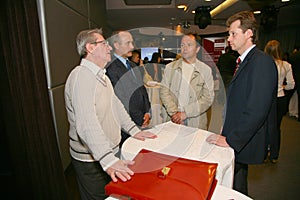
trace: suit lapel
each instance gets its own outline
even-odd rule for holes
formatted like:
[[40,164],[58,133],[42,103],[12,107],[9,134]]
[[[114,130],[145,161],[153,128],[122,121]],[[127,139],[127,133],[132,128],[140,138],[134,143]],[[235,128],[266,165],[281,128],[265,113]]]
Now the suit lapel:
[[243,70],[243,68],[244,70],[246,66],[247,68],[247,64],[252,57],[252,56],[256,50],[257,48],[258,47],[254,47],[254,48],[250,50],[250,51],[245,58],[240,64],[238,69],[234,77],[233,77],[231,82],[235,81],[235,80]]

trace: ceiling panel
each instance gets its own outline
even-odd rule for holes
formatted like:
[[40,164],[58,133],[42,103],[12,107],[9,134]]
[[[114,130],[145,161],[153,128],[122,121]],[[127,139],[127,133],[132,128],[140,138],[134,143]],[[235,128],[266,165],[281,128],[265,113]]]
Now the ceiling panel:
[[[278,20],[278,26],[281,26],[295,24],[299,24],[298,17],[299,19],[300,0],[293,0],[289,3],[282,3],[281,0],[239,0],[234,4],[220,13],[212,17],[212,24],[203,30],[199,30],[198,26],[194,27],[194,15],[192,11],[199,6],[209,6],[213,9],[223,2],[225,0],[211,0],[209,3],[204,0],[171,0],[171,5],[144,5],[132,6],[126,5],[123,0],[106,0],[108,25],[113,30],[118,30],[123,29],[127,30],[135,28],[146,27],[169,27],[173,29],[178,25],[188,22],[190,23],[192,28],[198,32],[204,32],[212,26],[225,26],[226,19],[233,14],[243,10],[253,10],[254,7],[262,7],[266,5],[273,5],[279,9]],[[186,11],[182,9],[177,9],[176,6],[184,2],[188,7]],[[260,19],[259,14],[256,18]]]

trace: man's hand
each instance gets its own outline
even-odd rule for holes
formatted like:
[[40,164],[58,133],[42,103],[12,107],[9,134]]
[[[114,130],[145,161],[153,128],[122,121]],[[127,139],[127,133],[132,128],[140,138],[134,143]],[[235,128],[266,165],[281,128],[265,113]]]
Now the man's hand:
[[144,128],[148,126],[150,122],[150,113],[145,113],[144,116],[143,121],[144,119],[143,125],[142,123],[142,128]]
[[219,146],[225,147],[229,147],[228,143],[226,141],[226,137],[225,137],[221,135],[215,134],[211,134],[211,135],[207,137],[206,141],[209,143],[218,145]]
[[187,117],[185,112],[176,112],[176,113],[172,115],[171,120],[173,122],[177,124],[184,124],[184,121]]
[[147,138],[149,138],[153,139],[157,137],[158,136],[153,133],[148,131],[141,131],[139,132],[133,136],[133,138],[138,139],[143,141]]
[[134,172],[128,168],[128,165],[130,165],[134,164],[134,161],[124,160],[120,160],[116,162],[110,167],[106,170],[107,174],[110,176],[113,182],[117,182],[119,177],[123,182],[126,182],[128,180],[130,180],[132,175],[134,175]]

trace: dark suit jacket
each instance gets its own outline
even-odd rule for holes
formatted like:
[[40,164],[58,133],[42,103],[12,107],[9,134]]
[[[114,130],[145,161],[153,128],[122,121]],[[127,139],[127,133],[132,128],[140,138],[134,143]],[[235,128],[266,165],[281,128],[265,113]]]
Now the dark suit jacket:
[[276,108],[277,86],[277,69],[273,59],[265,54],[256,47],[254,47],[248,54],[240,65],[238,70],[230,83],[228,90],[226,113],[224,125],[222,131],[222,135],[226,136],[226,141],[235,151],[235,161],[240,163],[249,164],[258,164],[263,162],[265,154],[266,137],[267,131],[276,131]]
[[108,65],[106,74],[110,79],[114,87],[114,91],[123,104],[125,108],[135,123],[140,126],[143,124],[143,120],[144,114],[150,111],[150,103],[146,89],[143,84],[143,77],[141,71],[139,67],[135,67],[134,63],[130,62],[132,69],[133,67],[135,78],[133,75],[119,59],[113,57],[112,62]]

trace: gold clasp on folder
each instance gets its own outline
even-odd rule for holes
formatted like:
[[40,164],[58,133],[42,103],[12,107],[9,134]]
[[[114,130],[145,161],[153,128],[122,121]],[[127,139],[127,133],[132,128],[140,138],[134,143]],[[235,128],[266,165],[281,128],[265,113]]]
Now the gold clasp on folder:
[[163,176],[167,176],[171,168],[167,167],[165,167],[160,171],[165,175]]
[[158,172],[158,177],[164,179],[165,179],[169,172],[170,172],[171,168],[169,167],[163,167],[161,171]]

